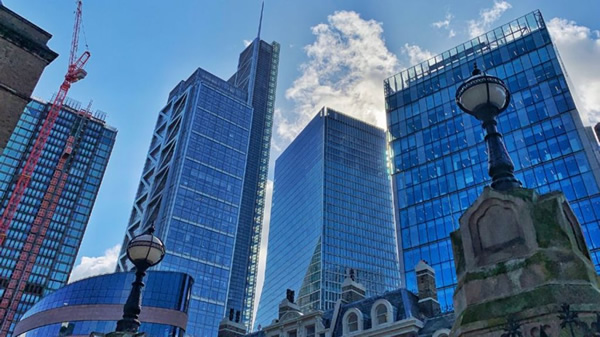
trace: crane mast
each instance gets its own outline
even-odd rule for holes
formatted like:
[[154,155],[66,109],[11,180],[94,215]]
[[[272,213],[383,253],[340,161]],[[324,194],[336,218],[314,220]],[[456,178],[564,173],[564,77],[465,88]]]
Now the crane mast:
[[[67,164],[71,158],[75,139],[74,135],[70,135],[67,140],[64,151],[59,160],[43,198],[40,206],[23,247],[20,252],[18,260],[0,300],[0,336],[6,336],[14,319],[17,308],[35,262],[41,246],[68,177],[68,169]],[[67,72],[58,92],[35,140],[8,202],[0,218],[0,247],[4,244],[8,230],[11,224],[37,165],[52,129],[61,110],[68,92],[72,84],[84,78],[87,74],[83,68],[90,57],[89,51],[84,51],[80,57],[76,57],[79,41],[79,35],[81,27],[82,1],[78,0],[77,5]],[[88,117],[84,114],[82,118]]]

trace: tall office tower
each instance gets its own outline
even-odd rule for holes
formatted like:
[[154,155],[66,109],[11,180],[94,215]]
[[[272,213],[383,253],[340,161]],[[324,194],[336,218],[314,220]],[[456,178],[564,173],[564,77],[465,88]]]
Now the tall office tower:
[[459,110],[454,101],[456,88],[471,75],[474,61],[484,71],[503,79],[510,89],[512,96],[510,107],[498,117],[498,122],[507,148],[515,164],[517,176],[527,188],[535,188],[541,193],[558,190],[563,191],[582,225],[596,268],[600,273],[600,176],[599,163],[595,158],[568,86],[564,70],[540,12],[535,11],[410,68],[384,81],[395,208],[401,269],[407,288],[416,290],[414,266],[421,258],[427,261],[436,269],[439,301],[443,307],[452,308],[452,296],[456,282],[449,233],[458,228],[458,220],[463,212],[478,196],[490,179],[487,173],[487,157],[482,128],[477,120]]
[[[197,70],[190,78],[176,86],[170,94],[167,104],[160,112],[137,194],[123,247],[132,237],[154,224],[167,249],[165,260],[155,268],[161,270],[183,271],[195,278],[190,305],[187,333],[193,336],[216,336],[220,321],[230,309],[240,313],[240,321],[248,325],[252,318],[256,276],[270,143],[277,71],[279,46],[276,42],[268,44],[258,37],[241,54],[238,72],[227,82],[201,69]],[[131,269],[124,250],[122,250],[117,270]]]
[[51,35],[7,8],[0,3],[0,56],[0,99],[0,155],[7,143],[26,105],[30,101],[30,97],[45,67],[59,55],[49,49],[46,44]]
[[[65,285],[73,266],[118,131],[104,123],[102,112],[95,117],[84,111],[80,111],[78,102],[67,100],[58,117],[12,222],[0,251],[0,294],[5,299],[5,291],[16,270],[17,262],[22,256],[39,250],[21,297],[9,299],[10,303],[19,302],[10,330],[11,332],[21,315],[44,296]],[[0,211],[4,210],[13,191],[17,179],[52,104],[34,99],[28,104],[17,125],[0,159]],[[41,220],[50,222],[47,231],[31,232],[34,219],[41,216],[41,205],[50,201],[59,189],[56,184],[65,183],[51,219]],[[59,162],[67,157],[62,176],[56,182],[53,177],[57,171]],[[29,241],[30,233],[36,234],[34,246],[31,250],[23,252],[25,241]],[[12,313],[10,309],[5,316],[0,318],[0,324]]]
[[357,281],[365,285],[368,296],[382,293],[387,290],[396,289],[399,285],[399,275],[390,180],[387,172],[385,131],[327,108],[323,108],[278,158],[275,167],[275,176],[265,280],[255,324],[265,326],[278,316],[278,306],[287,289],[295,290],[298,296],[297,303],[302,309],[330,310],[340,297],[342,283],[349,268],[354,269]]
[[252,322],[256,289],[256,282],[263,217],[265,202],[265,191],[267,180],[276,86],[279,55],[279,45],[275,42],[269,44],[257,38],[240,55],[237,72],[230,78],[228,82],[247,91],[248,95],[247,101],[254,109],[251,126],[247,160],[246,165],[238,228],[233,258],[232,273],[232,280],[230,284],[227,308],[241,311],[243,322],[248,325]]

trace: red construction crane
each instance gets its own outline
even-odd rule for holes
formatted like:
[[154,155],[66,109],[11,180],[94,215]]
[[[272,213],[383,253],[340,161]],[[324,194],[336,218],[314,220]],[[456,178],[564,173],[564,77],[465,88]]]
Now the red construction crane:
[[[74,135],[70,135],[62,155],[56,167],[50,183],[18,259],[7,286],[0,301],[0,317],[2,321],[0,329],[0,336],[6,336],[14,317],[16,310],[39,251],[39,247],[43,241],[68,176],[68,169],[65,171],[65,165],[71,156],[75,139]],[[14,189],[0,220],[0,247],[4,243],[8,229],[13,219],[39,160],[45,145],[61,109],[71,84],[83,79],[87,74],[83,68],[91,55],[87,50],[76,60],[81,25],[82,1],[78,0],[76,12],[67,74],[55,98],[17,181]]]

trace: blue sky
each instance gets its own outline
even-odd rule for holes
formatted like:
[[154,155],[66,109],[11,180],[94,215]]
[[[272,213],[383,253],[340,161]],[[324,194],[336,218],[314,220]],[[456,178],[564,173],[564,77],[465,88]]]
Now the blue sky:
[[[588,122],[600,122],[600,99],[595,93],[600,92],[600,40],[598,14],[600,10],[600,0],[554,1],[513,0],[509,1],[393,1],[319,0],[315,1],[267,0],[265,6],[262,38],[267,41],[278,41],[281,45],[271,170],[276,157],[321,105],[326,105],[382,126],[384,121],[382,80],[403,68],[468,40],[470,36],[509,21],[536,9],[541,10],[552,32],[578,97],[578,107],[586,112]],[[94,108],[108,112],[107,122],[119,129],[117,141],[80,250],[76,272],[81,276],[112,270],[116,246],[121,243],[158,111],[163,107],[170,89],[200,66],[225,80],[235,71],[238,55],[244,47],[244,41],[252,39],[256,34],[260,9],[260,0],[176,1],[138,0],[89,0],[84,3],[84,31],[80,44],[88,43],[92,56],[86,68],[89,74],[86,80],[74,84],[68,96],[85,103],[94,99]],[[66,69],[72,29],[75,1],[21,0],[4,0],[4,5],[53,34],[49,46],[61,55],[44,72],[34,94],[37,98],[48,99],[57,91]]]

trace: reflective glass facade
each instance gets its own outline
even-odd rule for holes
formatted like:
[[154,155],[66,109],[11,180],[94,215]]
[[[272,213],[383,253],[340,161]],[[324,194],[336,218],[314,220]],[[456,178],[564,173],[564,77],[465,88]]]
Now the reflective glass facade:
[[[101,119],[77,112],[80,104],[67,100],[56,121],[8,231],[7,236],[0,251],[0,295],[2,295],[15,267],[33,222],[37,214],[58,162],[65,149],[66,141],[70,135],[75,137],[72,155],[65,166],[68,171],[68,177],[28,280],[12,325],[11,331],[21,315],[44,296],[63,286],[66,282],[71,271],[114,143],[117,131],[108,125]],[[6,207],[21,169],[24,165],[41,126],[52,104],[34,100],[28,104],[17,125],[0,159],[0,213]]]
[[385,80],[385,91],[390,155],[401,267],[406,288],[416,290],[414,267],[421,258],[427,261],[435,268],[440,302],[443,308],[451,309],[453,289],[456,282],[449,233],[457,228],[460,215],[476,199],[490,179],[487,174],[487,156],[482,128],[477,120],[459,110],[454,101],[456,89],[470,74],[475,61],[482,70],[505,80],[513,96],[510,107],[499,116],[499,129],[503,133],[506,146],[515,164],[517,177],[527,188],[534,188],[541,193],[559,190],[564,192],[581,224],[598,271],[600,271],[600,174],[599,163],[593,153],[597,144],[589,142],[569,89],[565,73],[540,12],[535,11]]
[[232,278],[230,284],[227,308],[231,308],[242,313],[242,321],[249,326],[253,318],[254,300],[256,289],[256,281],[265,202],[265,191],[267,179],[277,76],[279,59],[279,44],[274,41],[271,45],[257,38],[240,54],[237,72],[230,78],[228,82],[248,92],[247,101],[254,109],[250,131],[248,154],[248,159],[246,163],[245,175],[232,270]]
[[[155,269],[187,272],[197,281],[192,292],[187,333],[192,336],[215,336],[221,319],[230,308],[241,312],[245,323],[252,319],[256,275],[270,142],[279,47],[277,43],[268,44],[258,38],[241,54],[239,71],[227,82],[201,69],[173,89],[166,105],[160,112],[135,202],[123,247],[134,236],[154,224],[167,249],[167,256]],[[122,250],[117,270],[128,270],[131,266]]]
[[[22,337],[83,335],[87,336],[92,332],[108,333],[114,330],[122,312],[119,308],[126,302],[131,289],[131,284],[134,280],[134,273],[114,273],[84,279],[70,284],[45,297],[24,314],[22,323],[18,324],[16,331]],[[142,297],[142,306],[144,311],[151,311],[153,307],[187,313],[193,279],[189,275],[175,272],[158,272],[154,271],[148,273],[144,281],[145,285]],[[142,321],[140,331],[154,337],[181,337],[185,336],[185,330],[173,324],[150,323]],[[78,317],[71,320],[60,320],[61,311],[72,309],[78,311]],[[24,323],[31,325],[27,320],[33,320],[35,328],[24,330],[20,325]],[[106,318],[107,314],[116,319],[98,319],[99,315]]]
[[288,288],[296,291],[298,304],[304,309],[330,310],[340,297],[342,284],[347,268],[355,268],[357,281],[366,286],[368,296],[382,293],[387,290],[396,289],[399,285],[398,263],[389,176],[386,170],[385,148],[386,144],[384,131],[325,107],[303,130],[276,161],[274,188],[265,279],[255,325],[268,326],[278,315],[278,305],[283,300]]

